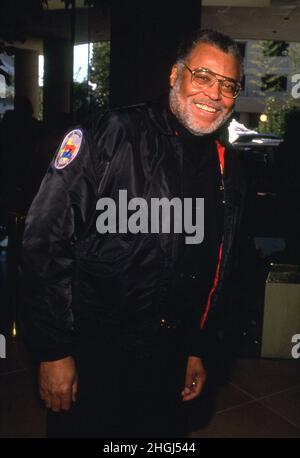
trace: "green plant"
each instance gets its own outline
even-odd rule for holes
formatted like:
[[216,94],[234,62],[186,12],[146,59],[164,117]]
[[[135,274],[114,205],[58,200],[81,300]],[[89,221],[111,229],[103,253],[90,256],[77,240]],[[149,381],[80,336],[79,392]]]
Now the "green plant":
[[90,78],[91,83],[95,85],[92,93],[98,104],[101,108],[107,108],[109,101],[109,81],[110,59],[110,44],[109,40],[104,42],[100,42],[93,45],[93,53],[91,61]]

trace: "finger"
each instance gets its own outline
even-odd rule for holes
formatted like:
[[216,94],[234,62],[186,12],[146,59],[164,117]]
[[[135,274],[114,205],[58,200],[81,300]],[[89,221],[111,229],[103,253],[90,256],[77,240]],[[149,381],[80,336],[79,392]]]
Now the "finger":
[[185,375],[185,386],[187,386],[191,385],[194,379],[195,375],[195,374],[196,373],[187,371]]
[[195,374],[192,372],[188,372],[187,370],[185,377],[185,384],[181,394],[183,395],[181,396],[189,395],[192,391],[192,387],[193,389],[195,378]]
[[190,401],[198,397],[199,396],[195,394],[197,393],[191,392],[190,394],[186,395],[182,398],[182,401],[185,402]]
[[183,390],[183,392],[190,392],[194,379],[194,374],[190,372],[187,372],[185,378],[185,384]]
[[196,380],[196,388],[199,389],[199,395],[201,391],[202,392],[204,386],[206,381],[206,376],[204,375],[202,376],[198,376]]
[[50,392],[40,384],[39,387],[39,391],[40,397],[43,401],[46,397],[48,397],[50,396]]
[[186,401],[187,400],[193,399],[195,396],[196,398],[194,388],[193,386],[190,387],[185,387],[185,388],[182,393],[182,400]]
[[183,399],[184,401],[188,401],[194,399],[198,397],[202,391],[204,383],[205,382],[204,378],[196,377],[198,378],[195,378],[191,385],[188,389],[183,390]]
[[181,393],[182,395],[183,396],[188,395],[192,392],[191,391],[192,388],[188,386],[185,386]]
[[196,390],[194,387],[190,389],[189,392],[185,392],[182,399],[184,401],[188,401],[194,399],[199,396],[200,392],[200,390]]
[[46,407],[46,408],[50,408],[51,404],[51,396],[49,392],[41,388],[40,388],[39,392],[41,400],[43,401]]
[[45,407],[49,409],[51,408],[51,398],[48,396],[47,395],[44,399]]
[[66,411],[70,409],[72,401],[72,389],[69,390],[64,394],[60,396],[61,402],[61,408]]
[[52,396],[51,399],[51,405],[50,407],[52,411],[56,412],[60,412],[62,405],[61,400],[59,396]]

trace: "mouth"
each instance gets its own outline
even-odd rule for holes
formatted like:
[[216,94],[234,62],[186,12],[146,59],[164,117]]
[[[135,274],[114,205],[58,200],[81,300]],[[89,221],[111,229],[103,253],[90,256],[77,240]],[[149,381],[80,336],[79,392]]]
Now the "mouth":
[[216,113],[218,110],[215,108],[211,106],[201,103],[195,103],[195,104],[198,109],[207,113]]

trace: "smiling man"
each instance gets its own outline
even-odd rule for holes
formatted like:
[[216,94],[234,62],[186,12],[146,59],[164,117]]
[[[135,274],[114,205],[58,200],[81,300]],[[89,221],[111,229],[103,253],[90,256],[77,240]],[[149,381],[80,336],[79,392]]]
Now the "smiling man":
[[[238,235],[242,211],[244,187],[237,159],[226,142],[227,125],[239,92],[242,67],[237,45],[227,36],[210,30],[194,32],[179,48],[178,58],[170,73],[170,95],[153,102],[107,112],[98,116],[86,126],[78,126],[67,134],[60,145],[27,217],[23,243],[24,305],[22,312],[24,333],[40,365],[40,393],[48,410],[48,436],[55,437],[165,437],[182,435],[183,406],[199,397],[206,379],[206,366],[211,348],[216,347],[221,334],[226,335],[229,323],[237,318],[232,314],[231,296],[237,257]],[[152,198],[169,204],[174,198],[194,202],[189,209],[197,215],[198,205],[204,201],[204,234],[197,243],[186,244],[186,232],[156,230],[152,233],[123,231],[122,208],[118,203],[121,190],[125,191],[133,211],[135,203],[142,201],[150,208]],[[106,201],[113,199],[116,212],[121,215],[121,224],[108,234],[97,231],[98,201],[102,198]],[[64,155],[65,144],[72,145],[72,154]],[[157,221],[150,221],[154,227],[158,227]]]
[[177,63],[173,66],[170,78],[171,89],[170,96],[170,106],[173,113],[184,126],[193,134],[198,136],[213,133],[225,123],[233,111],[235,99],[239,93],[242,68],[241,60],[236,46],[224,39],[214,40],[214,34],[203,34],[201,39],[196,40],[192,49],[182,49]]

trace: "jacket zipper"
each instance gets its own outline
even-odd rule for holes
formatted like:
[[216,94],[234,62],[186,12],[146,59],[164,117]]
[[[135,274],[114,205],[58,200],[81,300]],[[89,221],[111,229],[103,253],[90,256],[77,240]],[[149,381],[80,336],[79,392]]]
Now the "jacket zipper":
[[[222,262],[223,255],[223,251],[224,233],[219,247],[218,261],[214,278],[213,285],[209,293],[205,309],[200,321],[200,328],[203,329],[209,312],[211,307],[212,298],[217,288],[219,280],[220,273],[220,269]],[[221,175],[222,185],[219,190],[222,192],[222,202],[225,206],[224,187],[224,179],[225,157],[225,147],[218,141],[216,141],[217,150],[218,154],[220,169]]]

